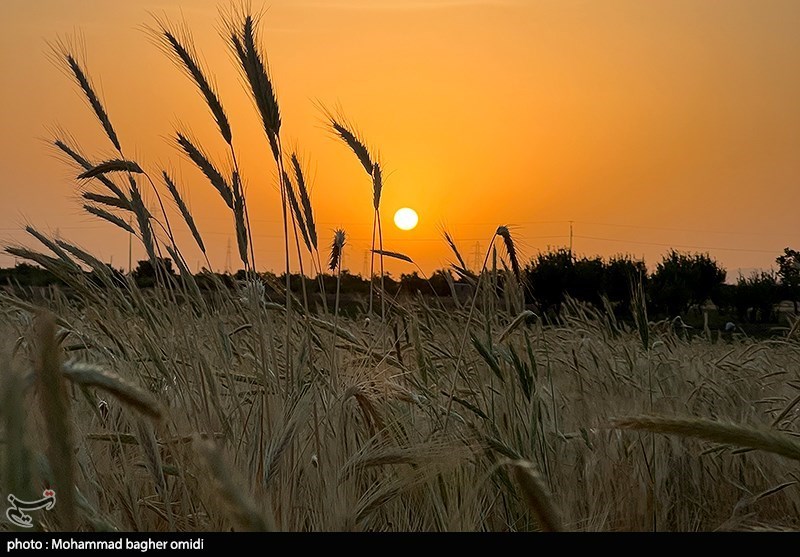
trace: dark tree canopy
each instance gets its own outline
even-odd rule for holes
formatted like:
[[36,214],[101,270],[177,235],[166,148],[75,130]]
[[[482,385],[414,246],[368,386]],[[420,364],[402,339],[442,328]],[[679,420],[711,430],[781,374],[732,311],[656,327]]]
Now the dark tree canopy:
[[699,306],[712,298],[717,290],[725,282],[726,272],[718,263],[707,254],[686,254],[671,250],[658,264],[650,279],[649,298],[655,309],[670,316],[684,314],[691,306]]
[[776,261],[779,267],[777,273],[780,284],[782,289],[782,293],[785,298],[793,302],[795,314],[798,310],[798,300],[800,300],[800,252],[786,247],[782,255],[777,258]]

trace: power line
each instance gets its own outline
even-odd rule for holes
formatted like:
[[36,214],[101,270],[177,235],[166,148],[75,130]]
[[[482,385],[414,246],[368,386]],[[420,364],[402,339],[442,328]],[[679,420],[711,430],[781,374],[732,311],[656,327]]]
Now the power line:
[[609,238],[605,238],[590,236],[576,235],[577,238],[604,241],[642,245],[647,245],[674,248],[682,248],[704,250],[712,250],[727,251],[742,252],[775,253],[776,250],[720,247],[703,246],[689,245],[683,244],[647,242],[630,240],[624,240]]
[[[97,225],[93,226],[62,226],[57,229],[64,230],[94,230],[103,229],[107,227],[104,225]],[[25,231],[24,227],[4,227],[0,228],[0,232],[23,232]]]
[[[443,237],[431,237],[427,238],[399,238],[394,240],[400,242],[444,242]],[[523,239],[559,239],[568,238],[568,235],[562,234],[557,235],[541,235],[531,236],[525,235]],[[461,237],[453,238],[457,241],[464,242],[484,241],[491,238],[491,236],[486,236],[482,237]],[[283,235],[273,234],[253,234],[253,238],[282,239]],[[371,238],[365,237],[356,237],[348,236],[348,241],[371,242]],[[203,234],[232,236],[233,232],[204,231]]]
[[[779,236],[783,233],[773,232],[751,232],[738,230],[734,231],[712,230],[630,224],[577,220],[541,220],[539,221],[510,221],[512,225],[561,224],[580,224],[592,226],[600,226],[622,228],[669,231],[674,232],[684,232],[704,234],[739,235],[748,236]],[[95,230],[107,228],[102,224],[97,225],[73,226],[61,226],[61,230]],[[449,223],[453,226],[495,226],[497,222],[473,222]],[[264,219],[251,219],[252,223],[273,224],[281,224],[282,220]],[[25,230],[20,227],[0,227],[0,232],[21,232]],[[204,217],[205,221],[222,221],[227,219],[219,217]],[[370,226],[372,223],[352,222],[348,226]],[[320,224],[340,225],[341,222],[316,221]],[[213,234],[228,234],[225,232],[205,232]],[[469,238],[464,240],[474,240]]]
[[739,235],[750,236],[777,236],[782,234],[776,233],[730,231],[708,230],[694,229],[671,227],[664,227],[644,225],[621,224],[585,221],[574,221],[574,222],[587,225],[637,229],[656,230],[676,232],[685,232],[705,234]]

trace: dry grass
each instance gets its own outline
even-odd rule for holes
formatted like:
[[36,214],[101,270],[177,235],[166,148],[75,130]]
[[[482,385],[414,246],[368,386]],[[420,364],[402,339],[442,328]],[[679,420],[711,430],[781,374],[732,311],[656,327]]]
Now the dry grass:
[[[559,527],[569,530],[650,530],[652,514],[659,530],[743,529],[755,525],[796,529],[800,499],[793,461],[767,452],[795,457],[798,412],[793,407],[800,347],[786,341],[689,342],[670,333],[651,332],[655,347],[646,353],[636,330],[612,331],[601,313],[575,305],[560,326],[545,327],[535,320],[476,309],[471,335],[481,343],[466,349],[446,432],[443,428],[449,393],[438,386],[449,382],[467,310],[441,309],[409,301],[391,317],[402,328],[415,324],[407,343],[400,334],[401,365],[393,350],[381,351],[374,335],[355,321],[338,317],[338,332],[318,318],[298,326],[292,336],[296,354],[310,333],[314,355],[300,355],[295,364],[298,381],[287,385],[279,305],[256,307],[220,290],[213,311],[199,316],[155,293],[142,293],[134,313],[110,297],[105,306],[79,309],[57,295],[46,302],[66,323],[63,346],[70,346],[70,357],[117,373],[128,385],[140,383],[163,410],[163,419],[152,428],[154,442],[137,422],[140,405],[128,403],[132,396],[106,399],[109,418],[101,419],[96,402],[108,390],[103,381],[81,381],[82,390],[68,390],[73,416],[72,450],[77,460],[75,485],[96,514],[77,508],[76,525],[91,529],[95,515],[119,529],[159,530],[170,528],[169,509],[176,529],[276,528],[283,530],[521,530]],[[2,313],[7,339],[20,338],[12,366],[20,369],[37,357],[32,315],[24,309],[7,307]],[[544,523],[532,501],[540,501],[527,466],[536,470],[536,483],[558,507],[560,522]],[[211,438],[229,457],[198,456],[188,439],[197,434]],[[32,461],[14,460],[12,477],[42,478]],[[42,438],[53,418],[27,420],[27,440]],[[665,416],[692,415],[692,420],[637,418],[617,423],[610,416],[649,414],[652,388],[652,413]],[[207,484],[206,460],[223,480],[231,474],[241,478],[232,484]],[[640,428],[697,439],[655,435],[652,440],[614,427]],[[264,503],[264,508],[239,501],[236,485]],[[525,460],[525,469],[497,467],[504,459]],[[251,325],[260,319],[273,324],[266,332]],[[10,406],[3,424],[19,424]],[[274,355],[260,350],[260,343],[277,345]],[[491,341],[484,336],[487,326],[501,332]],[[220,506],[219,488],[231,503]],[[767,497],[757,495],[784,486]],[[781,416],[776,430],[768,425]]]

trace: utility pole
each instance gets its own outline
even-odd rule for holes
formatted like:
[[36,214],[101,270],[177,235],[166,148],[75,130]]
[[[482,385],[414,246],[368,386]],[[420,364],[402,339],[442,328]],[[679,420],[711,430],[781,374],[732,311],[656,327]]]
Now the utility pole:
[[573,221],[569,221],[569,248],[570,256],[574,261],[573,246]]
[[362,276],[366,278],[369,272],[369,250],[365,250],[364,253],[363,268],[363,272]]
[[225,268],[225,272],[230,274],[231,270],[231,255],[232,251],[231,244],[231,240],[229,236],[227,243],[226,259]]

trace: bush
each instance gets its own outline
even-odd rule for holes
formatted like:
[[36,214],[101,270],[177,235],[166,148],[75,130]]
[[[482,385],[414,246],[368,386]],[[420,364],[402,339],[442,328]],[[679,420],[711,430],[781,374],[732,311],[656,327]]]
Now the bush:
[[710,299],[716,290],[724,283],[726,276],[725,270],[707,254],[686,254],[671,250],[659,263],[651,278],[648,292],[650,301],[655,311],[670,316],[685,314],[690,307],[698,307]]
[[800,298],[800,252],[785,247],[784,254],[775,259],[779,267],[777,274],[779,278],[782,291],[782,296],[792,301],[794,306],[794,312],[798,313],[798,301]]
[[739,320],[755,323],[759,322],[763,323],[772,321],[776,316],[774,310],[775,305],[781,301],[781,290],[776,273],[770,272],[756,272],[747,277],[739,276],[734,293],[734,302]]
[[560,315],[562,304],[566,296],[598,306],[602,306],[602,296],[607,297],[616,307],[617,315],[621,317],[630,317],[631,280],[640,276],[646,283],[646,269],[644,261],[635,260],[627,256],[614,256],[607,264],[600,256],[574,258],[568,249],[560,249],[543,254],[541,253],[526,267],[529,300],[536,303],[543,313],[553,312],[556,316]]

